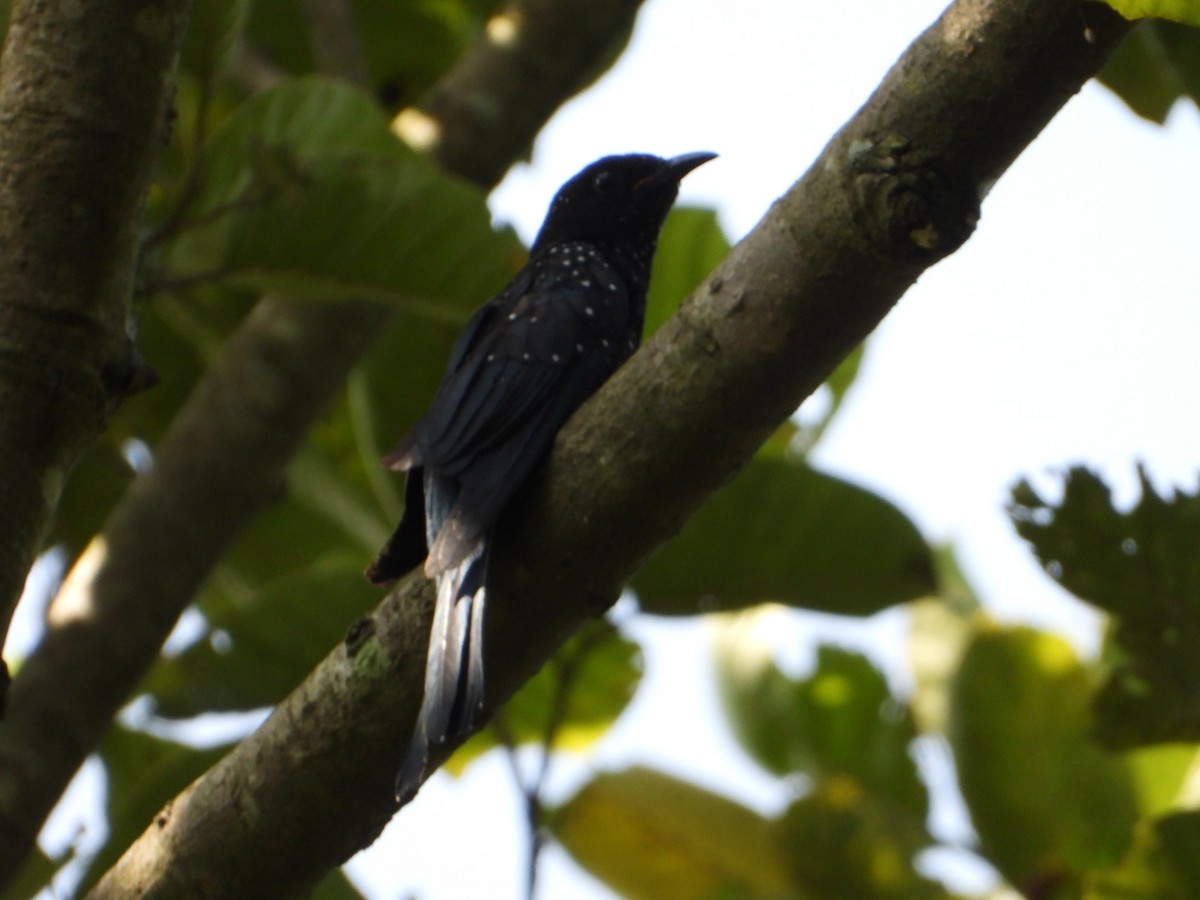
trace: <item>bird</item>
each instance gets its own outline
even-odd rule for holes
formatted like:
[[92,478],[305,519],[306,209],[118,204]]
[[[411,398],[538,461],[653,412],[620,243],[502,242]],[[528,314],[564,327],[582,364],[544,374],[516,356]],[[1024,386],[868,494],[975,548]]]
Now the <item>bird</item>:
[[472,732],[484,706],[483,624],[491,533],[501,512],[549,451],[556,434],[578,407],[635,351],[641,340],[652,261],[660,231],[684,176],[717,154],[696,152],[667,158],[641,153],[606,156],[588,165],[558,189],[530,249],[528,261],[504,288],[475,312],[453,346],[444,377],[427,411],[381,461],[386,468],[407,473],[403,518],[366,572],[369,581],[384,585],[423,563],[423,573],[437,585],[420,712],[394,788],[399,803],[412,798],[423,781],[431,747]]

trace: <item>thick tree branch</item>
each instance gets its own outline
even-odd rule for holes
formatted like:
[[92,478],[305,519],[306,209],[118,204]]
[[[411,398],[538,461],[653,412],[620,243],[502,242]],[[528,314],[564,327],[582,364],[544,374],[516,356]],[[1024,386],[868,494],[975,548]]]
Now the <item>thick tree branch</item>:
[[[55,801],[156,657],[161,644],[231,540],[280,489],[286,465],[308,429],[394,311],[374,303],[348,302],[325,306],[268,299],[255,310],[198,385],[156,451],[155,467],[140,476],[113,512],[102,533],[78,562],[53,605],[49,630],[12,685],[9,715],[0,724],[0,889],[16,873]],[[567,45],[576,19],[588,19],[580,10],[607,8],[612,37],[629,30],[637,4],[591,0],[562,0],[526,13],[533,29],[550,39],[534,16],[543,11],[563,30],[558,39]],[[488,169],[499,174],[513,161],[504,148],[529,145],[544,119],[491,120],[492,132],[480,139],[492,154]],[[456,73],[477,68],[470,53],[449,77],[472,87],[478,101],[485,103],[489,88]],[[560,104],[580,78],[563,75],[557,96]],[[582,56],[574,61],[581,71],[598,69],[603,60]],[[536,54],[541,48],[527,45],[524,53]],[[486,41],[475,53],[492,52]]]
[[0,644],[66,477],[79,454],[97,437],[118,401],[147,382],[148,372],[136,356],[126,331],[140,212],[166,131],[174,68],[191,5],[189,0],[158,0],[137,4],[107,0],[83,3],[54,0],[14,1],[0,67],[0,411]]
[[400,113],[400,132],[416,146],[431,153],[443,166],[480,184],[496,185],[513,160],[527,153],[540,126],[562,103],[605,71],[625,46],[642,0],[570,0],[513,0],[489,22],[486,35],[463,61],[412,110]]
[[[957,248],[973,229],[979,198],[1099,65],[1128,27],[1107,8],[1074,0],[960,0],[909,49],[872,98],[671,322],[580,411],[561,435],[549,465],[507,517],[493,566],[493,616],[489,633],[489,703],[498,704],[513,692],[585,618],[607,605],[636,566],[746,460],[756,447],[878,322],[924,269]],[[256,733],[174,800],[101,882],[93,897],[159,896],[295,896],[314,884],[327,869],[371,842],[394,811],[390,793],[396,762],[416,709],[425,630],[413,627],[414,606],[429,612],[429,591],[421,579],[409,579],[362,621]]]

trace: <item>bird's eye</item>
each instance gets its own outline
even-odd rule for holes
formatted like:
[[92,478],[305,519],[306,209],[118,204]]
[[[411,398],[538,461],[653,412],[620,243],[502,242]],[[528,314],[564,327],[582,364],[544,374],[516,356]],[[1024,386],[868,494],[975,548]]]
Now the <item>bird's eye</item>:
[[596,175],[593,182],[593,186],[596,192],[600,194],[610,194],[616,187],[616,179],[611,172],[603,171]]

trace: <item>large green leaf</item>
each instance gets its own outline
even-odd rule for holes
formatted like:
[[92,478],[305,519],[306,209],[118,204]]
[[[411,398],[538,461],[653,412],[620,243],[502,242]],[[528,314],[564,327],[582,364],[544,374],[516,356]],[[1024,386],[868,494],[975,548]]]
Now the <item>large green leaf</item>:
[[1086,872],[1115,865],[1129,845],[1139,810],[1128,765],[1096,745],[1089,735],[1090,679],[1065,640],[1026,628],[992,628],[979,631],[967,651],[953,687],[948,733],[961,783],[984,856],[1020,891],[1058,884],[1059,892],[1042,896],[1077,897]]
[[817,786],[835,781],[866,795],[889,816],[891,829],[910,854],[930,843],[924,824],[928,813],[928,794],[908,749],[917,732],[909,709],[891,696],[884,676],[862,655],[826,645],[819,648],[817,667],[809,677],[797,680],[782,674],[761,646],[746,637],[737,619],[722,631],[716,654],[718,685],[724,711],[737,739],[756,761],[777,776],[804,775]]
[[819,784],[811,793],[790,806],[778,824],[777,838],[795,881],[811,900],[936,900],[949,897],[943,886],[921,876],[914,867],[912,849],[896,831],[894,819],[889,810],[851,779],[830,779]]
[[668,615],[685,615],[721,610],[735,610],[769,601],[833,613],[862,616],[932,592],[935,584],[929,550],[914,525],[892,505],[873,493],[799,463],[759,456],[712,500],[633,577],[632,585],[645,612]]
[[1096,701],[1098,734],[1111,746],[1128,747],[1166,741],[1200,741],[1200,591],[1200,495],[1177,492],[1161,498],[1140,469],[1142,499],[1126,514],[1114,509],[1108,486],[1093,472],[1075,467],[1066,474],[1063,498],[1056,506],[1041,498],[1027,482],[1014,487],[1010,513],[1021,536],[1031,543],[1040,561],[1067,590],[1117,617],[1109,655],[1111,673]]
[[713,900],[717,898],[794,898],[781,854],[777,850],[770,821],[731,800],[656,771],[641,767],[596,776],[553,816],[550,830],[580,865],[624,897],[634,900]]
[[[1138,115],[1161,124],[1177,100],[1185,96],[1200,104],[1200,29],[1165,21],[1142,22],[1112,53],[1098,76],[1099,81],[1114,92]],[[1192,2],[1192,8],[1200,11],[1200,4]]]
[[1104,0],[1127,19],[1156,17],[1194,25],[1200,25],[1200,5],[1194,0]]
[[[569,640],[543,668],[521,688],[496,716],[503,722],[505,737],[515,745],[545,741],[552,714],[554,718],[553,745],[554,750],[580,751],[589,747],[605,733],[629,703],[640,681],[642,672],[641,650],[637,644],[622,637],[608,622],[596,621],[588,624]],[[458,773],[471,761],[500,743],[496,730],[490,727],[477,733],[460,748],[444,768],[451,772]]]
[[213,635],[195,643],[178,655],[163,660],[152,670],[144,686],[156,700],[156,712],[167,717],[191,717],[205,712],[250,710],[272,705],[287,693],[343,638],[350,624],[379,599],[379,591],[363,579],[361,558],[333,557],[322,559],[258,589],[249,590],[236,604],[231,597],[221,604],[210,604],[205,607]]
[[494,232],[482,193],[476,187],[436,171],[399,141],[371,97],[341,82],[311,78],[284,84],[246,101],[223,125],[206,147],[206,178],[195,205],[192,222],[175,243],[168,260],[173,278],[210,277],[258,291],[276,290],[297,297],[337,298],[356,296],[407,302],[432,314],[458,319],[506,281],[524,252],[510,231]]

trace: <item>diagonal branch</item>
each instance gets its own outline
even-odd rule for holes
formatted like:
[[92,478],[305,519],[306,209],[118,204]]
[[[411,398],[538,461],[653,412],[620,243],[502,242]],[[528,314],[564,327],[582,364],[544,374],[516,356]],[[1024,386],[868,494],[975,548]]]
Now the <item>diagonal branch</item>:
[[[1128,27],[1109,8],[1076,0],[958,0],[904,55],[871,99],[829,144],[824,153],[666,326],[568,424],[546,469],[510,512],[495,555],[489,653],[489,705],[506,699],[582,621],[611,602],[629,573],[748,458],[756,447],[881,319],[923,270],[956,249],[974,228],[979,198],[1100,64]],[[175,799],[99,883],[94,898],[126,897],[136,888],[153,895],[292,897],[312,887],[324,872],[371,842],[395,810],[389,795],[397,757],[416,712],[423,643],[430,596],[424,581],[405,581],[326,658],[259,730]]]
[[[101,534],[76,565],[53,606],[49,631],[13,682],[8,715],[0,725],[0,889],[15,874],[58,797],[157,656],[161,644],[231,540],[279,490],[287,464],[313,422],[394,312],[389,307],[356,301],[325,305],[265,300],[227,344],[222,355],[200,381],[157,449],[155,466],[138,478],[112,513]],[[630,29],[638,4],[627,0],[516,0],[509,12],[519,13],[543,43],[527,40],[503,58],[525,71],[549,46],[580,45],[572,30],[601,11],[611,38],[595,45],[607,46]],[[555,106],[565,101],[585,71],[597,71],[607,60],[582,54],[564,62],[553,85],[544,86],[544,117],[489,121],[480,142],[489,155],[488,171],[498,175],[514,160],[508,148],[528,145]],[[482,71],[474,58],[494,55],[490,40],[484,40],[447,77],[482,103],[492,96],[492,83],[466,73]],[[500,86],[513,81],[498,74],[495,64],[482,70]],[[458,126],[447,120],[444,133],[451,140]]]

